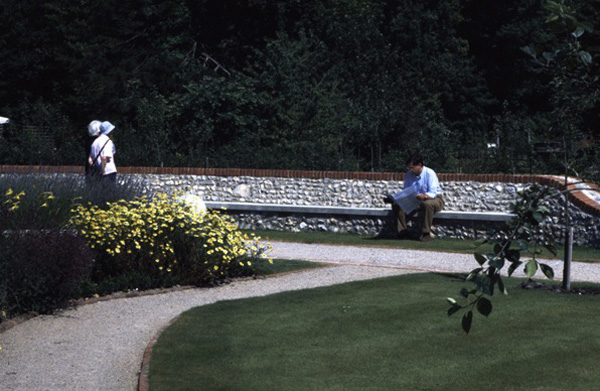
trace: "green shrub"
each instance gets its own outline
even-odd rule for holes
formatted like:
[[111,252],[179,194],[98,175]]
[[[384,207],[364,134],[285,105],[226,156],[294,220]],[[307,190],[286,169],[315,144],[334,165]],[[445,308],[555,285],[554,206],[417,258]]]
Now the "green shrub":
[[93,260],[92,253],[87,247],[84,240],[72,233],[53,230],[51,231],[27,231],[4,233],[0,241],[0,307],[4,309],[9,317],[26,312],[50,313],[57,309],[66,307],[71,299],[79,298],[81,284],[89,278]]
[[265,257],[265,246],[259,243],[259,238],[241,232],[230,218],[215,211],[200,213],[184,202],[160,194],[151,199],[143,197],[132,201],[120,201],[107,204],[106,210],[94,205],[78,205],[74,208],[70,224],[87,242],[97,255],[92,279],[95,284],[120,276],[139,273],[152,279],[158,287],[170,277],[174,283],[201,285],[216,283],[231,277],[251,272],[252,259],[261,256]]

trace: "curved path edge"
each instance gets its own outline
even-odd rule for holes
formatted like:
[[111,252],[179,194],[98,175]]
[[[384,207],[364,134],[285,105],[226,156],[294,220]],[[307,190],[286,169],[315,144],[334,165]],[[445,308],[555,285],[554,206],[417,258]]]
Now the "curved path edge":
[[[472,255],[408,250],[278,242],[273,242],[273,258],[290,259],[302,259],[330,263],[335,266],[273,276],[268,278],[238,281],[218,287],[181,290],[146,296],[129,297],[92,303],[49,316],[39,316],[21,323],[1,334],[4,349],[0,356],[0,389],[16,391],[55,390],[133,390],[147,382],[147,371],[153,343],[173,320],[190,308],[222,301],[269,295],[285,291],[302,290],[360,280],[417,272],[466,272],[477,266]],[[572,270],[573,280],[600,282],[600,265],[579,263],[574,263]],[[547,261],[559,276],[562,269],[562,261]]]

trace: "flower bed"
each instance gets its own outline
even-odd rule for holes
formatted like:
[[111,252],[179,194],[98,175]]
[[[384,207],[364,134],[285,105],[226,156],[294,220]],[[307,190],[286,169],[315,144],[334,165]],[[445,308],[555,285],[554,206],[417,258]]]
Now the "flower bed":
[[[210,285],[222,283],[233,277],[253,274],[252,261],[258,257],[265,258],[269,246],[261,243],[259,237],[242,233],[230,218],[215,211],[206,212],[189,202],[189,198],[161,194],[151,197],[138,197],[102,203],[83,202],[84,197],[72,195],[59,197],[45,189],[5,187],[0,194],[0,217],[3,223],[0,241],[0,320],[28,312],[50,313],[69,304],[73,299],[98,294],[106,294],[122,290],[147,289],[177,285]],[[44,216],[44,226],[22,226],[33,216]],[[60,210],[61,218],[51,220]],[[64,219],[65,208],[68,212],[68,219]]]

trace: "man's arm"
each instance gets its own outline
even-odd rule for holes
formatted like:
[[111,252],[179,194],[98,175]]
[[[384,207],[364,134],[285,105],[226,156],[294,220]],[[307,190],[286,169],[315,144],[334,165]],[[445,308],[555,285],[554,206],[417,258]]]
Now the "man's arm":
[[102,151],[101,156],[102,174],[104,175],[106,165],[111,162],[112,157],[112,141],[108,140],[105,145],[103,150]]
[[431,199],[433,199],[437,197],[437,195],[441,193],[441,189],[440,187],[438,178],[436,174],[433,170],[429,169],[429,171],[426,180],[427,178],[427,187],[428,191],[423,195],[425,196],[424,200]]
[[416,177],[409,171],[408,170],[405,174],[404,186],[403,189],[406,189],[412,186],[416,181]]
[[103,175],[105,171],[105,168],[108,162],[110,162],[110,157],[104,157],[104,155],[101,159],[102,173]]

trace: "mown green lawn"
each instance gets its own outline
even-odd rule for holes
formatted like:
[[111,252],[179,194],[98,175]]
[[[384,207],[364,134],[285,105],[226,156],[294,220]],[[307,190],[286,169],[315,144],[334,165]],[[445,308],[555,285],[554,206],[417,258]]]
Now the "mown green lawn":
[[546,290],[522,290],[517,279],[507,279],[509,295],[494,298],[494,310],[488,319],[476,314],[470,335],[463,334],[460,325],[460,313],[448,318],[446,297],[455,296],[465,282],[455,276],[435,274],[415,274],[254,298],[222,302],[193,309],[185,313],[162,334],[154,348],[150,368],[150,390],[279,390],[593,390],[600,384],[600,325],[599,297],[552,293]]
[[257,276],[265,276],[275,274],[284,273],[322,267],[327,267],[328,265],[310,261],[300,260],[283,260],[275,259],[271,264],[265,259],[259,258],[253,262],[253,269]]
[[[477,240],[442,238],[437,238],[429,242],[424,243],[413,240],[401,240],[385,238],[377,238],[352,234],[321,232],[301,232],[297,233],[286,231],[257,231],[253,232],[266,240],[285,241],[289,241],[305,243],[318,243],[327,244],[350,245],[374,247],[382,247],[450,252],[471,254],[475,252],[492,252],[492,246],[488,244],[482,244]],[[573,260],[583,262],[600,262],[600,249],[596,249],[584,247],[574,246],[573,251]],[[543,247],[542,250],[541,258],[550,259],[562,259],[563,255],[563,245],[559,243],[555,245],[559,253],[555,256]]]

